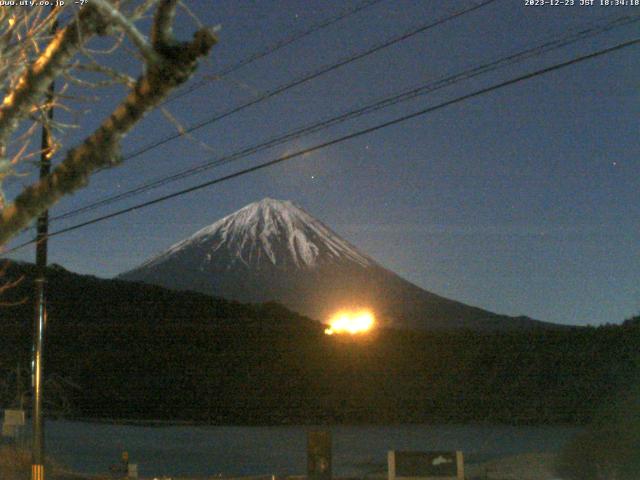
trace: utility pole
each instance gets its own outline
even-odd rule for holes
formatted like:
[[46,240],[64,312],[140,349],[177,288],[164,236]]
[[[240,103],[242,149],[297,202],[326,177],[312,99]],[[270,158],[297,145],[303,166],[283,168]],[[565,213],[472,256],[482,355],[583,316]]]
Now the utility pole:
[[[32,415],[33,429],[32,458],[31,480],[45,480],[45,459],[43,409],[43,347],[47,320],[46,299],[46,275],[47,257],[48,209],[37,218],[36,257],[35,301],[35,312],[32,366]],[[51,158],[53,154],[53,144],[51,132],[51,121],[53,117],[53,106],[55,87],[53,80],[48,88],[45,101],[46,112],[42,127],[40,171],[40,180],[50,175],[51,166]],[[53,19],[50,31],[53,36],[57,29],[57,19]]]

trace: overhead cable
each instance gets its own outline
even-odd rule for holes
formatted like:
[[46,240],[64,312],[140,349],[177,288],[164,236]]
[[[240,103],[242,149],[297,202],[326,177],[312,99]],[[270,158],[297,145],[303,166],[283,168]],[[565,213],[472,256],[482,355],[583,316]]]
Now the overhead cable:
[[222,165],[245,158],[253,154],[325,129],[335,125],[390,106],[395,105],[475,77],[560,48],[576,42],[640,20],[640,14],[629,16],[617,17],[603,25],[592,26],[580,29],[570,34],[555,38],[544,43],[475,67],[418,86],[384,98],[338,115],[313,123],[227,155],[210,159],[198,165],[181,170],[135,187],[127,191],[108,196],[83,206],[52,217],[51,222],[73,217],[143,193]]
[[[217,184],[291,160],[343,142],[375,132],[442,109],[536,77],[544,75],[570,66],[640,44],[640,38],[617,44],[617,45],[581,56],[492,85],[427,108],[363,129],[351,133],[274,159],[200,184],[102,216],[68,227],[49,233],[48,238],[68,233],[72,231],[160,203]],[[9,254],[36,242],[36,240],[30,240],[4,252],[4,254]]]

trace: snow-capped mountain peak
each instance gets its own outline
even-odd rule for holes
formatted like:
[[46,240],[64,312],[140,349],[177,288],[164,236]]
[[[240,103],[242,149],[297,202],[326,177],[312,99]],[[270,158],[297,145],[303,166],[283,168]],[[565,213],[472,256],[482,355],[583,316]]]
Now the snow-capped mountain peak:
[[542,323],[527,319],[516,319],[499,315],[445,298],[422,289],[376,263],[299,207],[290,202],[267,198],[250,204],[202,229],[141,266],[120,275],[120,279],[158,285],[181,290],[189,290],[245,302],[260,302],[275,301],[317,320],[326,320],[342,309],[365,308],[375,313],[380,325],[394,325],[403,328],[436,329],[468,328],[479,330],[506,330],[538,327]]
[[172,246],[165,252],[140,267],[144,268],[161,263],[171,257],[197,256],[198,268],[206,271],[208,263],[225,257],[228,269],[243,265],[258,268],[267,264],[280,268],[294,267],[299,268],[312,268],[324,264],[347,262],[353,262],[363,267],[372,266],[374,262],[302,209],[289,201],[266,198],[260,201],[252,203],[204,228],[188,238]]

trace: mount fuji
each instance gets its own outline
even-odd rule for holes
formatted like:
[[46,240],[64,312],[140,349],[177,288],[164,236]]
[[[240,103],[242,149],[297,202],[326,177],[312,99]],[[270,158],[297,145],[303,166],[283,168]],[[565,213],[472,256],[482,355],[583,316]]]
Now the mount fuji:
[[277,301],[292,309],[317,320],[326,321],[331,314],[343,308],[368,308],[374,311],[380,323],[393,327],[426,330],[447,330],[464,328],[478,331],[517,330],[537,328],[557,328],[561,326],[521,317],[508,317],[448,299],[422,289],[385,268],[347,242],[322,223],[291,202],[267,198],[248,205],[208,226],[136,268],[120,275],[120,279],[143,282],[180,290],[191,290],[244,302]]

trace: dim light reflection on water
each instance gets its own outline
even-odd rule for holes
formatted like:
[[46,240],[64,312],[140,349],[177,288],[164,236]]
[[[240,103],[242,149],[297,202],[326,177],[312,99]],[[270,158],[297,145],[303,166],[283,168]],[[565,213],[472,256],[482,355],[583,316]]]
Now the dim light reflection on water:
[[[255,427],[215,427],[175,426],[147,427],[64,421],[46,421],[46,452],[74,471],[91,474],[108,473],[109,467],[117,463],[123,448],[130,453],[130,462],[138,464],[141,477],[165,476],[262,475],[300,475],[306,473],[306,432],[313,427],[299,426]],[[556,452],[581,429],[570,427],[450,426],[400,425],[396,426],[340,426],[330,427],[333,439],[333,473],[338,476],[361,476],[385,468],[387,451],[391,449],[410,450],[463,450],[467,462],[477,461],[524,452]]]

